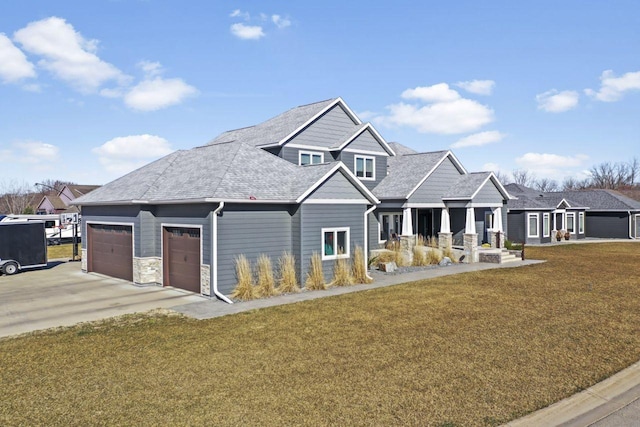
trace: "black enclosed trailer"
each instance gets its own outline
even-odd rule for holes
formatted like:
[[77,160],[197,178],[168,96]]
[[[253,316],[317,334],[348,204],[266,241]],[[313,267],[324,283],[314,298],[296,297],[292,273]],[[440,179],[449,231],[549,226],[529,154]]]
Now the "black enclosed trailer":
[[14,274],[19,270],[25,268],[47,266],[47,248],[45,230],[45,225],[43,221],[24,222],[0,222],[0,272],[9,275]]

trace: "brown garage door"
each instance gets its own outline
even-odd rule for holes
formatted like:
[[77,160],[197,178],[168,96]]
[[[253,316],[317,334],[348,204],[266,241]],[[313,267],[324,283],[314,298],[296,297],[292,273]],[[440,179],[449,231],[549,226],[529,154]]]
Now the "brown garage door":
[[200,293],[200,230],[195,228],[169,227],[163,228],[163,263],[164,285],[179,288],[198,293]]
[[132,226],[100,224],[88,224],[88,261],[87,265],[88,271],[100,273],[106,275],[131,281],[133,280],[133,249]]

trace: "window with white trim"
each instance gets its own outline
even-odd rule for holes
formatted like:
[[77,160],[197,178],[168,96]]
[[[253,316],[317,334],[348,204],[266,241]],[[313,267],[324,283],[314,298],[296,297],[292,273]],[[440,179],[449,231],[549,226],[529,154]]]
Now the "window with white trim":
[[567,220],[566,229],[570,234],[575,234],[575,213],[571,212],[566,214],[566,222]]
[[403,214],[398,212],[399,213],[386,213],[380,214],[380,233],[379,242],[384,242],[390,239],[394,239],[401,234],[401,230],[403,219]]
[[324,162],[324,153],[320,152],[308,151],[299,151],[299,165],[319,164]]
[[543,237],[550,237],[550,214],[548,213],[544,213],[543,216]]
[[350,228],[346,227],[340,228],[322,228],[321,232],[322,236],[322,260],[329,260],[341,258],[349,258],[350,254],[349,240]]
[[584,212],[580,212],[579,215],[578,228],[579,234],[584,234],[585,232],[585,214]]
[[527,214],[527,236],[530,238],[535,238],[539,237],[539,214],[537,213],[529,213],[531,214]]
[[375,180],[375,157],[368,156],[354,155],[354,165],[355,175],[359,178],[363,180]]

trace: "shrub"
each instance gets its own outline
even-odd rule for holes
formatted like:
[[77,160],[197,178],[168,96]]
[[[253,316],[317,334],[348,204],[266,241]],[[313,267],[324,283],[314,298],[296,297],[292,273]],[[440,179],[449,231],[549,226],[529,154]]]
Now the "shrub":
[[353,262],[352,267],[352,274],[356,283],[370,283],[373,281],[367,275],[367,270],[364,264],[364,252],[361,246],[356,246],[354,252]]
[[305,284],[305,288],[308,290],[322,290],[326,289],[326,287],[322,265],[322,261],[320,255],[315,251],[312,256],[310,265],[309,270]]
[[423,246],[421,247],[427,246],[428,238],[426,240],[425,237],[422,235],[418,235],[416,241],[416,246]]
[[427,240],[427,243],[429,247],[434,248],[438,248],[439,246],[438,238],[434,236],[429,236]]
[[264,254],[261,254],[257,262],[257,292],[260,297],[268,297],[276,294],[275,283],[272,267],[271,259]]
[[235,264],[237,280],[237,284],[231,296],[232,298],[236,298],[242,300],[251,300],[256,298],[256,291],[254,287],[252,272],[250,263],[244,255],[240,255],[235,260]]
[[420,247],[417,246],[413,248],[413,260],[412,265],[415,266],[422,266],[427,265],[424,254]]
[[450,258],[453,263],[457,263],[458,261],[458,260],[455,255],[451,248],[447,247],[448,248],[444,248],[442,252],[443,256],[443,257],[447,257]]
[[295,257],[290,253],[284,252],[278,261],[279,269],[279,278],[278,291],[281,293],[295,293],[300,292],[300,289],[297,280],[295,268]]

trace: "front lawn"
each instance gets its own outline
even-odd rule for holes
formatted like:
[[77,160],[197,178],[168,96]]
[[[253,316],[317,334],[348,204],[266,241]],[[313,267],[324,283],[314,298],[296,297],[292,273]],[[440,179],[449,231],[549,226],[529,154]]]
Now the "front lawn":
[[112,321],[0,340],[0,425],[465,425],[496,425],[541,408],[592,385],[640,359],[640,244],[631,243],[567,245],[527,249],[527,258],[548,259],[546,263],[519,268],[487,270],[250,312],[199,322],[178,316],[130,316]]

